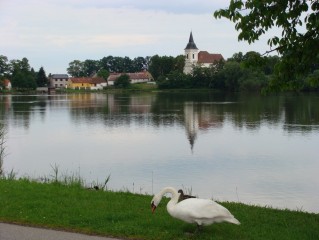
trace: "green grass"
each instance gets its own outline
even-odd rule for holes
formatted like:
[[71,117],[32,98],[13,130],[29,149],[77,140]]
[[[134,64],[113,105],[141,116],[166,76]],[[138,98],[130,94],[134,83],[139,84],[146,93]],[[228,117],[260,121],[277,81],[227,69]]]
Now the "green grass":
[[298,211],[278,210],[235,203],[225,202],[221,204],[228,208],[241,223],[241,225],[235,225],[227,223],[220,223],[205,227],[199,232],[195,232],[196,226],[177,220],[168,215],[165,204],[169,199],[163,199],[155,214],[151,214],[150,203],[152,196],[134,194],[126,192],[97,191],[84,189],[78,185],[72,185],[66,186],[59,183],[42,184],[26,180],[16,180],[0,179],[0,221],[80,232],[91,234],[133,239],[255,239],[290,239],[319,239],[319,215],[306,213]]

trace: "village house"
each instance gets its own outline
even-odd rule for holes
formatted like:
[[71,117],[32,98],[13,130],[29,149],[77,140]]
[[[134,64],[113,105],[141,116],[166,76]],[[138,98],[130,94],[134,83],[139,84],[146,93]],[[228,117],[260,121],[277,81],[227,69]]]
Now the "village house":
[[3,81],[4,89],[9,90],[11,90],[12,87],[11,83],[9,79],[4,79]]
[[209,53],[206,51],[199,51],[193,39],[192,31],[190,34],[189,41],[185,49],[184,48],[185,60],[185,64],[183,72],[186,74],[191,74],[194,66],[209,67],[213,64],[219,61],[224,59],[222,55],[220,54],[215,54]]
[[97,77],[81,77],[79,78],[70,78],[66,87],[72,89],[78,89],[97,90],[102,90],[105,86],[106,88],[107,84],[106,82],[103,78]]
[[53,88],[64,88],[68,85],[68,81],[69,77],[67,74],[54,74],[52,75],[51,75],[49,79],[50,83],[50,87]]
[[131,82],[131,84],[140,83],[145,83],[153,81],[153,77],[151,75],[148,71],[141,71],[143,72],[131,73],[111,73],[107,80],[109,86],[114,85],[114,81],[119,77],[124,74],[128,75]]

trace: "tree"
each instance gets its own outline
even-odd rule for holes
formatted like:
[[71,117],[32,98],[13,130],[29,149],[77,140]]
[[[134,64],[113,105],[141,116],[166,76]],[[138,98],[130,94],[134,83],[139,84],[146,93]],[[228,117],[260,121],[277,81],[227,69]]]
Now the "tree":
[[6,56],[2,55],[0,55],[0,80],[8,76],[9,72],[9,68],[8,59]]
[[100,77],[102,77],[107,83],[107,80],[109,76],[109,72],[105,69],[101,69],[97,72],[97,76]]
[[231,0],[228,8],[219,10],[214,13],[215,18],[225,17],[235,23],[235,29],[239,32],[238,39],[247,41],[250,43],[257,41],[259,37],[275,26],[282,30],[281,36],[275,36],[268,39],[268,44],[272,49],[266,53],[276,51],[282,56],[281,60],[278,64],[277,79],[274,86],[278,89],[286,89],[284,88],[294,89],[298,88],[299,84],[294,84],[295,80],[306,75],[312,70],[313,63],[318,63],[319,48],[315,47],[319,45],[319,2],[316,0],[287,0],[283,1],[271,0],[264,1],[254,0]]
[[124,74],[120,76],[114,81],[114,86],[117,88],[127,88],[129,87],[131,83],[130,84],[130,79],[128,75],[126,74]]
[[33,89],[36,88],[36,82],[34,70],[30,67],[29,63],[27,58],[23,58],[22,60],[11,60],[10,63],[12,86],[12,87],[17,88]]
[[243,53],[241,52],[237,52],[239,53],[234,53],[232,57],[227,60],[230,61],[235,61],[239,63],[243,61],[244,57]]
[[37,72],[36,82],[38,87],[44,87],[48,85],[48,78],[47,78],[44,70],[42,66],[39,70],[38,74]]
[[209,87],[211,82],[212,82],[212,75],[213,73],[211,68],[208,68],[199,66],[195,66],[193,67],[192,82],[192,87],[197,88]]
[[139,72],[147,69],[148,65],[147,67],[147,59],[142,57],[138,57],[133,59],[132,64],[133,72]]
[[99,65],[99,61],[87,59],[88,60],[85,60],[82,64],[82,66],[80,64],[80,68],[82,67],[82,73],[84,77],[88,77],[92,76],[96,73],[97,73],[100,67]]
[[187,75],[182,72],[178,71],[171,71],[170,73],[165,76],[163,76],[159,77],[158,82],[158,87],[161,89],[165,89],[184,88],[188,88],[192,87],[192,84],[191,75]]
[[171,72],[172,71],[178,71],[182,73],[185,64],[185,60],[183,55],[180,55],[175,58],[171,56],[163,56],[161,57],[157,55],[155,55],[150,59],[149,70],[150,72],[156,81],[160,76],[165,76]]
[[226,62],[222,71],[220,71],[219,76],[223,78],[225,90],[232,91],[238,91],[239,89],[239,79],[242,77],[243,73],[239,63],[235,62]]
[[69,67],[67,69],[68,74],[69,74],[73,77],[83,77],[84,75],[84,63],[79,60],[75,60],[69,63]]

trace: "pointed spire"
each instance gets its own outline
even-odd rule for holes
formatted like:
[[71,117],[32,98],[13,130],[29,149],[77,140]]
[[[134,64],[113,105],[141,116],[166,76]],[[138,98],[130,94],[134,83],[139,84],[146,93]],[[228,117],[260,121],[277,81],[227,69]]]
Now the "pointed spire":
[[196,47],[196,43],[195,45],[193,38],[192,31],[191,31],[188,44],[187,45],[185,49],[199,49]]

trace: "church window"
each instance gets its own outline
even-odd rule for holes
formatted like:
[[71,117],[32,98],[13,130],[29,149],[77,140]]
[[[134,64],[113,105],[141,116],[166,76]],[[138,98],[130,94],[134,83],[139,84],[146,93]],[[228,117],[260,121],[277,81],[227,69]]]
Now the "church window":
[[193,53],[193,60],[195,58]]

